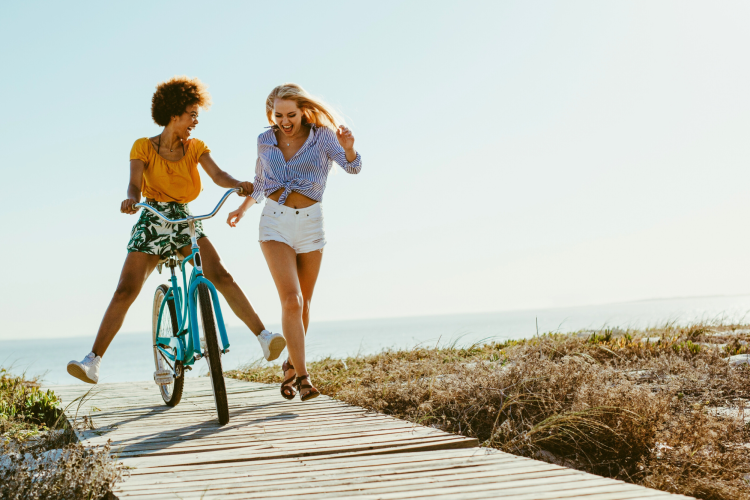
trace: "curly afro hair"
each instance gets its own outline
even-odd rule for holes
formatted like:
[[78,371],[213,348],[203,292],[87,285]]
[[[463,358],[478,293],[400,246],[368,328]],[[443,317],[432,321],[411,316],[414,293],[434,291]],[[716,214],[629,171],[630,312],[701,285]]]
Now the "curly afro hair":
[[196,104],[201,108],[207,110],[211,104],[211,98],[206,85],[198,79],[185,76],[176,76],[158,85],[152,99],[152,117],[156,125],[167,126],[173,116],[179,116],[185,113],[187,107]]

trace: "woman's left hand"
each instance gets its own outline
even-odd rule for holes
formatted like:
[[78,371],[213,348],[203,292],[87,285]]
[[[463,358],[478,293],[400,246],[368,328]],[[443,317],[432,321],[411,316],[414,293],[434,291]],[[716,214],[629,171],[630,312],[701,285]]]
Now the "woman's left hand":
[[349,151],[353,149],[353,145],[355,140],[351,130],[346,127],[342,125],[336,132],[337,138],[340,144],[345,151]]
[[237,223],[244,217],[245,210],[241,207],[233,211],[228,214],[227,223],[230,227],[236,227]]

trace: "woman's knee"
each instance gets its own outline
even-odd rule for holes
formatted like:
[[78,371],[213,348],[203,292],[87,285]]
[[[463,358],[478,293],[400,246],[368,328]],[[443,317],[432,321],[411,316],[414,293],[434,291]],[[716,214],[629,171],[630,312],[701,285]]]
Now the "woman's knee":
[[113,301],[131,303],[135,300],[140,292],[141,288],[139,284],[128,281],[123,281],[118,284],[113,297]]
[[282,309],[286,312],[292,312],[301,313],[303,309],[303,304],[304,300],[302,294],[297,292],[298,293],[289,293],[285,294],[281,297],[281,301]]

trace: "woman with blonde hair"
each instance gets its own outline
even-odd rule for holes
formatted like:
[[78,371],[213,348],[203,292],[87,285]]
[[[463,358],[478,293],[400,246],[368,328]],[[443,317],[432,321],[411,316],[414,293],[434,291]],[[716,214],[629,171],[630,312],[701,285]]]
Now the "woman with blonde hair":
[[284,398],[292,400],[299,390],[301,400],[306,401],[320,394],[312,384],[306,367],[305,350],[305,336],[309,326],[311,300],[323,257],[323,249],[326,243],[321,202],[330,170],[334,161],[350,174],[358,174],[362,166],[360,155],[354,149],[354,137],[335,112],[320,100],[310,95],[299,85],[288,83],[273,88],[266,101],[266,115],[271,127],[259,136],[257,143],[258,152],[253,192],[226,220],[234,228],[250,206],[267,198],[260,219],[259,242],[277,288],[282,308],[282,328],[289,356],[282,366],[284,374],[281,393]]

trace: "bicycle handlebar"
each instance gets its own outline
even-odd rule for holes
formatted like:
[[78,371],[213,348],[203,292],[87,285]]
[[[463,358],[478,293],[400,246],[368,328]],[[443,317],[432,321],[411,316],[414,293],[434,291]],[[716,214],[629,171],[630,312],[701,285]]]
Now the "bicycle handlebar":
[[245,191],[240,187],[228,190],[223,196],[213,211],[209,214],[198,216],[192,216],[180,219],[169,219],[153,207],[145,203],[138,203],[132,206],[137,207],[141,207],[150,211],[156,215],[165,222],[169,224],[175,224],[184,223],[193,220],[203,220],[211,218],[218,212],[225,202],[228,197],[233,193],[242,193]]

